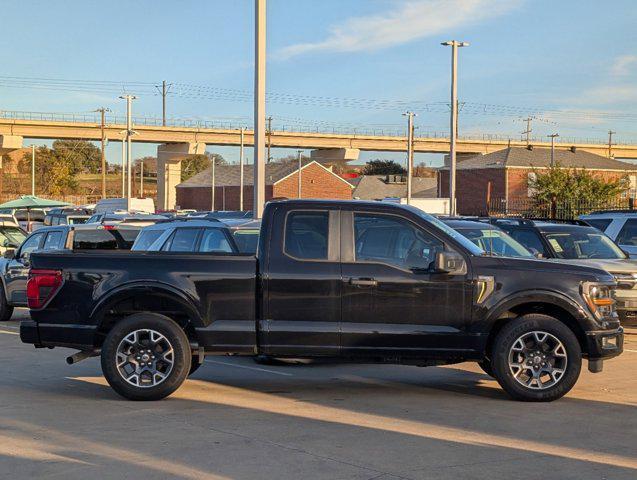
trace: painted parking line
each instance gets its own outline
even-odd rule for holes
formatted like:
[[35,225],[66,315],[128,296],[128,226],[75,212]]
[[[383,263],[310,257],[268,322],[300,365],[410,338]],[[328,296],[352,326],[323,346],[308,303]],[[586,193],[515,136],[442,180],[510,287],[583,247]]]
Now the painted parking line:
[[19,327],[17,326],[8,325],[4,325],[3,324],[2,329],[6,329],[10,330],[19,331]]
[[637,350],[629,349],[625,349],[622,351],[626,352],[637,353]]
[[14,331],[2,330],[0,330],[0,333],[12,335],[19,335],[19,333]]
[[291,373],[275,371],[267,369],[257,367],[253,367],[224,362],[210,359],[205,359],[206,363],[211,363],[240,368],[263,372],[279,375],[286,376],[294,376]]

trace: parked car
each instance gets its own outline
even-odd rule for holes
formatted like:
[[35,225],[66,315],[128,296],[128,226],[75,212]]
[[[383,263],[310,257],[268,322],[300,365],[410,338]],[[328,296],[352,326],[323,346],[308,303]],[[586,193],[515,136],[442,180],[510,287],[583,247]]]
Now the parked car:
[[81,208],[54,208],[47,212],[43,222],[45,226],[80,224],[86,223],[91,215],[88,210]]
[[226,219],[222,221],[227,225],[240,253],[242,253],[254,255],[257,250],[261,224],[261,220],[245,219]]
[[106,250],[129,250],[140,230],[138,226],[102,225],[95,225],[62,225],[47,227],[43,227],[32,233],[18,246],[6,250],[0,260],[0,277],[2,281],[2,288],[0,292],[0,321],[6,321],[11,318],[14,307],[27,307],[27,283],[31,254],[37,250],[49,251]]
[[592,372],[600,372],[605,359],[619,355],[623,349],[623,332],[614,309],[614,277],[600,269],[527,258],[493,257],[439,220],[413,207],[382,202],[296,200],[269,202],[264,210],[257,256],[195,252],[140,252],[134,255],[117,252],[72,254],[64,251],[33,253],[28,286],[31,318],[20,323],[21,341],[40,347],[74,347],[80,351],[66,359],[70,363],[101,354],[102,371],[112,388],[127,399],[156,400],[173,393],[208,355],[223,354],[282,357],[335,357],[340,359],[425,366],[478,361],[515,400],[552,401],[566,394],[577,381],[583,357]]
[[456,219],[450,217],[444,219],[443,222],[466,237],[487,253],[491,255],[498,256],[528,258],[534,258],[534,255],[525,247],[499,228],[484,222],[470,220]]
[[528,248],[537,251],[545,258],[565,263],[588,265],[608,271],[619,281],[623,283],[624,288],[618,289],[616,295],[618,315],[623,325],[637,325],[637,260],[631,260],[611,239],[598,229],[582,221],[544,221],[520,219],[491,219],[495,224]]
[[15,220],[13,216],[7,215],[0,215],[0,254],[2,254],[9,249],[13,249],[18,248],[27,236],[27,232],[21,228],[19,224]]
[[123,223],[143,227],[148,226],[167,219],[167,216],[160,215],[140,213],[116,212],[114,213],[97,213],[91,216],[85,223],[89,224],[100,223]]
[[31,231],[35,230],[43,226],[44,219],[46,214],[46,210],[37,208],[31,209],[19,209],[9,208],[7,209],[0,209],[0,214],[5,215],[10,215],[14,217],[16,222],[25,230],[29,230],[29,225]]
[[637,257],[637,213],[633,212],[617,211],[605,211],[579,216],[582,220],[603,232],[613,240],[628,254],[632,257]]

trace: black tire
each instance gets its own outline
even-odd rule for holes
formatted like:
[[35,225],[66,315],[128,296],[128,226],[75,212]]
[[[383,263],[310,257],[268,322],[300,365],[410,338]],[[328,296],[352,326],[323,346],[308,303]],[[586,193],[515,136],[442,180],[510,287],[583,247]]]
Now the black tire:
[[[514,399],[524,401],[552,401],[562,397],[572,389],[580,374],[582,359],[581,347],[575,334],[564,324],[550,316],[538,314],[529,314],[517,318],[506,324],[498,334],[492,348],[491,364],[495,378],[503,389]],[[544,372],[542,383],[531,379],[530,386],[522,385],[524,378],[532,378],[535,371],[540,375],[546,368],[560,373],[555,376]],[[542,339],[542,333],[548,334],[546,344],[534,341],[535,331]],[[521,381],[517,380],[513,371],[515,367],[519,377]],[[510,353],[514,366],[509,366]],[[517,353],[522,345],[525,353]],[[518,339],[532,339],[527,343]],[[521,357],[529,361],[518,362]],[[561,348],[557,347],[557,342],[561,343]],[[559,355],[550,353],[560,351]],[[522,369],[514,365],[523,365]]]
[[[120,395],[131,400],[158,400],[167,397],[180,387],[190,373],[192,356],[188,339],[182,328],[170,318],[159,314],[149,313],[138,313],[130,316],[117,323],[108,334],[102,346],[101,355],[101,364],[103,373],[110,386]],[[164,337],[156,347],[161,350],[169,353],[172,346],[172,367],[168,369],[169,362],[160,365],[161,360],[153,361],[153,368],[161,368],[164,378],[159,380],[156,384],[143,386],[129,383],[120,372],[117,362],[118,357],[117,353],[119,345],[125,345],[137,354],[152,351],[149,349],[140,351],[139,348],[146,348],[149,344],[146,338],[151,330]],[[140,346],[134,348],[129,340],[123,340],[137,331],[142,332],[138,335]],[[137,377],[136,384],[142,382],[150,376],[153,383],[156,377],[147,371],[142,371]],[[133,363],[127,363],[126,367],[133,367]],[[132,358],[135,353],[130,353],[128,358]],[[155,346],[151,346],[153,353],[155,353]]]
[[0,292],[0,321],[5,322],[10,320],[13,314],[14,308],[13,306],[8,305],[3,286]]
[[491,363],[492,362],[488,359],[486,358],[481,361],[477,363],[480,367],[484,372],[484,373],[493,378],[495,378],[493,373],[493,369]]
[[188,375],[188,377],[193,374],[202,366],[203,362],[200,362],[198,356],[192,356],[190,369]]

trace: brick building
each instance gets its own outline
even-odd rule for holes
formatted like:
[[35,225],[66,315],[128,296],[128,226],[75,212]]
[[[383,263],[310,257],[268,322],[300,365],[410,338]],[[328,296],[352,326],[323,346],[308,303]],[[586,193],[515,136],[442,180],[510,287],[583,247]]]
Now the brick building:
[[[504,202],[527,200],[532,194],[528,181],[535,175],[534,170],[540,171],[549,167],[551,160],[551,150],[547,148],[517,147],[510,147],[490,154],[476,156],[458,163],[456,181],[457,209],[460,214],[486,214],[489,193],[491,201],[498,199]],[[554,151],[555,163],[565,168],[585,168],[589,171],[610,180],[628,177],[630,181],[630,188],[633,193],[637,187],[637,165],[632,164],[601,156],[577,149]],[[444,167],[439,172],[438,191],[441,198],[449,195],[449,167]]]
[[[301,173],[301,198],[338,199],[351,199],[353,186],[324,166],[315,161],[305,161]],[[275,198],[297,198],[298,188],[298,166],[296,162],[288,163],[270,163],[265,166],[265,201]],[[177,205],[181,208],[209,210],[212,202],[211,195],[212,186],[211,169],[207,169],[176,186]],[[215,170],[215,210],[239,210],[240,174],[240,165],[216,165]],[[253,199],[253,165],[244,166],[244,210],[252,209]]]

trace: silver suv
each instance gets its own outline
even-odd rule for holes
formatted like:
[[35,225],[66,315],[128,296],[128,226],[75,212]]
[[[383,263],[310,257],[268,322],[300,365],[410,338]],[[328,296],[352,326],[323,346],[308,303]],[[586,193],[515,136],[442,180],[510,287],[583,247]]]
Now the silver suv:
[[612,239],[632,258],[637,258],[637,212],[609,211],[604,211],[580,216],[580,218],[592,226],[600,230]]

